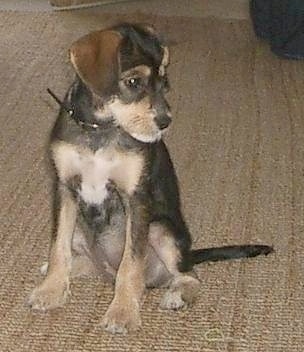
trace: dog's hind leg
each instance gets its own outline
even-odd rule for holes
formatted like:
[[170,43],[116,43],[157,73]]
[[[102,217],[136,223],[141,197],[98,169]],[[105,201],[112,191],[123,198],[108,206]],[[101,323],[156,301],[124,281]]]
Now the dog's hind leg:
[[72,247],[72,256],[71,275],[70,273],[71,278],[79,277],[84,276],[88,276],[97,275],[98,271],[96,266],[93,260],[91,250],[92,244],[88,242],[87,238],[81,226],[77,221],[73,236]]
[[[91,252],[85,235],[79,224],[77,223],[73,234],[72,245],[72,256],[71,263],[70,278],[74,278],[76,277],[97,275],[98,271],[94,262],[93,263]],[[47,275],[49,268],[49,263],[45,261],[40,268],[40,272],[43,276]]]
[[[91,259],[88,256],[84,255],[74,255],[72,259],[72,265],[71,269],[70,278],[72,278],[86,276],[98,275],[99,273]],[[48,262],[44,262],[42,266],[40,267],[40,271],[41,275],[45,276],[47,275],[48,267],[49,266]]]
[[[181,259],[181,252],[175,242],[174,236],[166,226],[160,223],[155,222],[155,223],[150,224],[149,239],[150,244],[156,253],[160,261],[165,265],[166,271],[170,275],[167,275],[168,283],[168,289],[164,295],[160,305],[161,309],[180,309],[192,303],[195,299],[198,293],[200,285],[200,281],[196,277],[195,272],[190,272],[184,273],[179,270],[178,265]],[[162,281],[164,277],[159,277],[160,281]],[[160,275],[161,276],[165,275],[163,271]]]

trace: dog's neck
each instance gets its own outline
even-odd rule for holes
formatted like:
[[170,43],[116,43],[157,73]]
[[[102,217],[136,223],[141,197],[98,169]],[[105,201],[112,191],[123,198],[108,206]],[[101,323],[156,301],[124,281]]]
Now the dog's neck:
[[[113,117],[110,115],[104,115],[102,119],[96,119],[94,112],[88,113],[88,107],[92,106],[91,100],[92,96],[83,90],[88,90],[77,80],[72,86],[63,102],[57,97],[53,91],[48,88],[47,91],[64,111],[82,128],[89,131],[93,131],[113,127]],[[99,111],[103,110],[102,109],[102,102],[99,98],[98,106],[99,104]]]

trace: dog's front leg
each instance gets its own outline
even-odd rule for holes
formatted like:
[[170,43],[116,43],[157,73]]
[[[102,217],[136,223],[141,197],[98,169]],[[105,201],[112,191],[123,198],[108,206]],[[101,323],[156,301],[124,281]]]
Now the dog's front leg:
[[71,246],[73,234],[75,228],[77,208],[72,195],[66,186],[60,185],[60,207],[57,227],[57,235],[52,244],[47,275],[43,282],[37,287],[33,291],[29,298],[28,303],[32,309],[44,311],[50,309],[55,308],[64,304],[69,293],[69,276],[71,269],[72,254],[71,250]]
[[103,327],[108,331],[112,333],[124,333],[136,330],[141,326],[140,311],[140,306],[141,298],[143,294],[145,286],[144,273],[148,231],[148,212],[146,206],[134,195],[127,201],[126,212],[126,237],[123,257],[116,277],[115,290],[115,295],[106,313],[102,323]]

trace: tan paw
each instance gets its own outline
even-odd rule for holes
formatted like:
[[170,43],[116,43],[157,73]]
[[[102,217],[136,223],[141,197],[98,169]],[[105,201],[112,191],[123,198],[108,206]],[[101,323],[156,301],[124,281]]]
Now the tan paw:
[[176,310],[184,308],[193,303],[198,294],[200,285],[199,280],[195,278],[188,275],[181,275],[178,277],[174,278],[171,284],[169,289],[165,293],[160,305],[160,309],[171,309]]
[[52,281],[53,282],[44,281],[42,284],[34,289],[28,299],[27,303],[32,310],[45,311],[59,307],[64,305],[70,292],[67,283],[60,283]]
[[160,304],[160,308],[166,310],[176,310],[184,308],[188,305],[186,303],[183,299],[180,291],[172,291],[168,290],[164,295],[162,299]]
[[105,315],[101,324],[104,329],[109,332],[115,334],[126,334],[126,333],[138,330],[141,326],[141,322],[139,310],[139,306],[138,302],[134,303],[124,301],[120,303],[113,300]]

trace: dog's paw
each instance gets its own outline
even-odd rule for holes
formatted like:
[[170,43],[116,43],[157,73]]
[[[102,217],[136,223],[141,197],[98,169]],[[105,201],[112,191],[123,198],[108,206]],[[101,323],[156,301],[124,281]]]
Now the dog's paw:
[[199,292],[200,283],[198,279],[194,277],[187,275],[181,275],[175,278],[174,278],[171,284],[169,289],[165,293],[161,302],[160,307],[162,309],[167,309],[176,310],[186,308],[193,303]]
[[162,299],[160,304],[160,308],[164,310],[177,310],[188,307],[187,306],[187,304],[183,299],[180,291],[172,291],[168,290],[164,295]]
[[34,289],[28,299],[27,304],[32,310],[45,312],[45,311],[59,307],[64,305],[70,292],[67,283],[60,283],[60,284],[53,282],[52,284],[45,281],[39,286]]
[[123,302],[121,303],[113,301],[107,311],[103,319],[101,324],[104,330],[113,334],[126,334],[126,333],[139,330],[141,326],[141,322],[138,303]]

